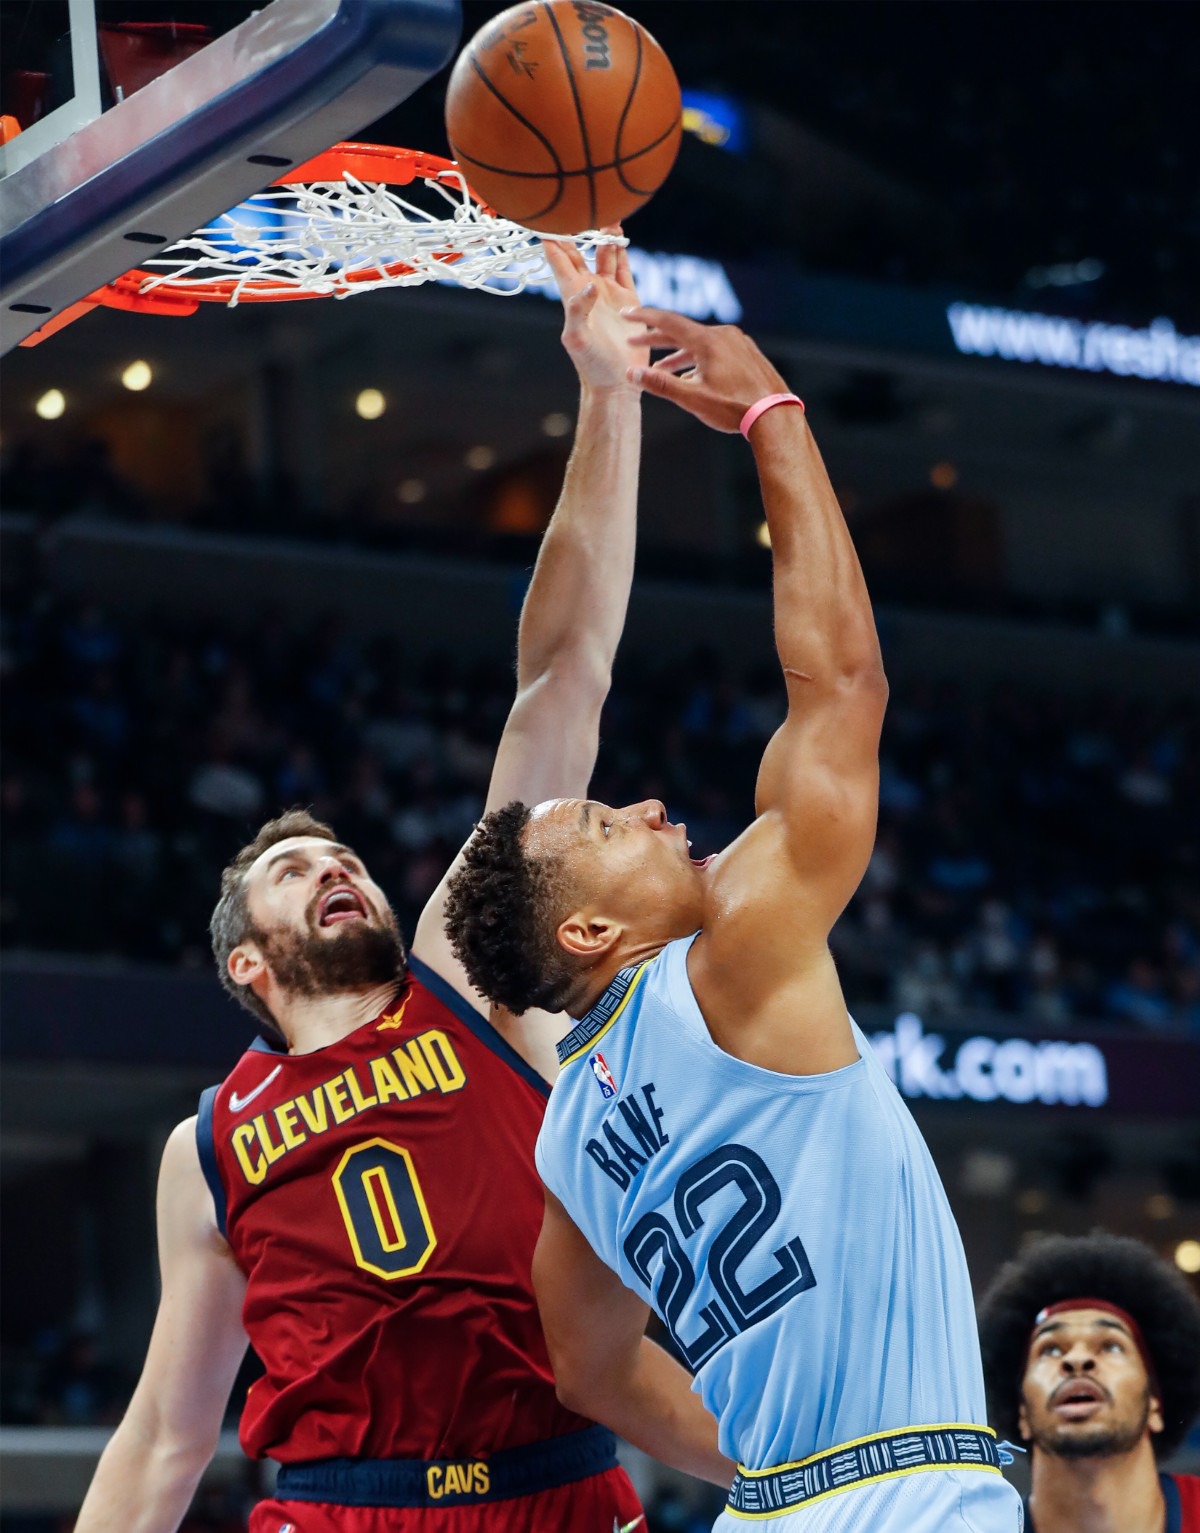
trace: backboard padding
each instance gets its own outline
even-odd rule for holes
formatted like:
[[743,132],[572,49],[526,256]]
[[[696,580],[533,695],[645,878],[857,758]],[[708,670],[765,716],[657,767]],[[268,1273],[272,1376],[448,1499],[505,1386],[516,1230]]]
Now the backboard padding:
[[459,0],[272,0],[271,4],[0,182],[0,350],[7,351],[59,311],[273,181],[291,163],[300,163],[403,102],[449,59],[462,25]]

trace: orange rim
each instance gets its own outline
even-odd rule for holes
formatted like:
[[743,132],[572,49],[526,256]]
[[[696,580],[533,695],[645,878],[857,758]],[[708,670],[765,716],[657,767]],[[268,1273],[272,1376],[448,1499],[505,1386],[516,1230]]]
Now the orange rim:
[[[290,284],[243,286],[240,278],[166,282],[154,271],[134,268],[87,296],[84,302],[137,312],[182,315],[193,314],[201,301],[228,304],[237,292],[237,304],[321,299],[332,294],[299,289]],[[436,180],[447,171],[462,174],[455,162],[440,156],[397,147],[355,142],[340,142],[277,178],[270,187],[344,180],[349,175],[363,181],[403,187],[418,179]],[[377,280],[381,272],[389,277],[402,277],[414,269],[400,261],[372,270],[348,274],[338,280],[347,284]],[[446,251],[434,257],[450,264],[462,258],[460,252]],[[467,186],[467,192],[484,214],[494,211]],[[148,280],[157,284],[147,292],[140,290]]]

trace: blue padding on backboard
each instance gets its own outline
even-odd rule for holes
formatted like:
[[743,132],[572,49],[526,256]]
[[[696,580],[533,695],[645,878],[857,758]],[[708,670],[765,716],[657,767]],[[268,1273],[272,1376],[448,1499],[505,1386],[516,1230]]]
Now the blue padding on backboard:
[[[358,131],[402,102],[448,61],[462,28],[460,0],[275,0],[259,12],[0,182],[0,350],[7,350],[74,301],[133,267],[153,251],[184,236],[278,177],[288,164],[298,164]],[[250,164],[251,156],[275,156],[277,165]],[[197,104],[180,116],[179,102],[191,97]],[[130,234],[161,236],[161,241],[130,240]]]

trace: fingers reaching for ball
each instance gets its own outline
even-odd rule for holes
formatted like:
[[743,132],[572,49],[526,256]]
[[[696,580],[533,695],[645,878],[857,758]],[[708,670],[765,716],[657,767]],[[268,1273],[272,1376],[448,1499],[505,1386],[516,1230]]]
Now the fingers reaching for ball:
[[627,373],[631,382],[646,391],[670,400],[719,431],[736,432],[747,408],[770,393],[787,392],[787,384],[752,339],[734,325],[704,325],[673,312],[648,306],[626,309],[625,316],[643,327],[632,340],[635,346],[669,353],[647,368],[635,361]]
[[615,279],[625,292],[636,301],[637,293],[627,247],[621,246],[616,248],[616,266]]
[[[636,302],[637,296],[627,245],[606,244],[597,246],[596,257],[596,273],[616,283],[630,297]],[[601,233],[623,239],[623,231],[620,223],[606,226]]]
[[[630,340],[641,328],[623,313],[638,298],[625,248],[615,245],[597,246],[594,274],[575,244],[543,240],[546,258],[558,284],[564,307],[563,343],[583,383],[594,387],[626,393],[630,390],[629,362],[649,364],[649,351],[636,340],[631,351]],[[602,232],[620,236],[620,226],[611,226]]]
[[641,324],[646,332],[645,339],[652,349],[683,346],[694,348],[722,328],[702,324],[674,311],[646,305],[635,305],[624,311],[627,318]]
[[[579,246],[573,241],[561,241],[542,236],[543,252],[564,300],[593,278],[593,272]],[[625,304],[631,297],[636,303],[637,295],[626,248],[615,244],[603,244],[596,247],[594,277],[616,284],[623,292]],[[601,233],[622,237],[620,224],[606,227]]]
[[[609,280],[615,280],[617,272],[616,256],[618,247],[605,244],[596,247],[595,268],[596,274]],[[607,234],[620,232],[611,226],[600,232]]]
[[578,287],[590,280],[592,274],[588,268],[581,251],[573,242],[543,238],[542,247],[548,265],[558,284],[561,296],[565,298]]
[[678,374],[694,370],[696,365],[694,356],[688,349],[680,349],[665,357],[657,359],[652,365],[655,369]]

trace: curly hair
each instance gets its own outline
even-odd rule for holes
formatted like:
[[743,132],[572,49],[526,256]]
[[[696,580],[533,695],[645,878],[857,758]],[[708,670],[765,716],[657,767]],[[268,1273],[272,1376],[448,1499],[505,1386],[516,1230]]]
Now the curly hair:
[[293,808],[262,825],[252,841],[241,849],[222,872],[219,897],[209,924],[212,949],[221,983],[228,993],[255,1016],[274,1039],[283,1036],[269,1010],[248,986],[238,985],[229,974],[228,959],[236,947],[255,935],[255,927],[249,912],[245,882],[245,874],[263,852],[286,839],[303,836],[336,841],[336,835],[330,826],[315,819],[307,809]]
[[554,1011],[563,1010],[577,976],[570,960],[556,939],[556,927],[569,908],[560,872],[552,860],[531,857],[522,843],[532,810],[517,800],[484,816],[448,884],[445,921],[450,941],[472,984],[491,1000],[518,1015],[534,1006]]
[[1018,1415],[1031,1334],[1041,1308],[1082,1295],[1099,1298],[1126,1310],[1139,1324],[1158,1376],[1164,1428],[1154,1439],[1155,1456],[1166,1457],[1181,1443],[1200,1408],[1200,1304],[1184,1277],[1140,1241],[1096,1231],[1085,1237],[1047,1236],[1002,1268],[979,1305],[979,1328],[991,1416],[1001,1434],[1015,1439],[1019,1431]]

